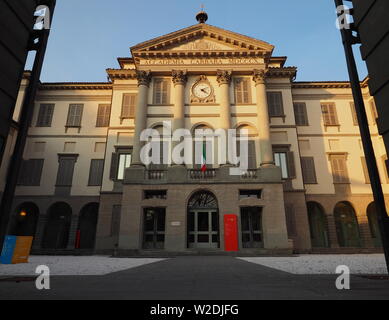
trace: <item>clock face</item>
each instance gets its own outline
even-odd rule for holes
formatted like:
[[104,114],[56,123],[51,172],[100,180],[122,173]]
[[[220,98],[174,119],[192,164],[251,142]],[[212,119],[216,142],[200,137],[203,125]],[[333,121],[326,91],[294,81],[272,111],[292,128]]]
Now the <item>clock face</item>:
[[204,99],[210,96],[212,92],[212,89],[210,85],[206,83],[199,83],[194,87],[193,92],[196,97],[200,99]]

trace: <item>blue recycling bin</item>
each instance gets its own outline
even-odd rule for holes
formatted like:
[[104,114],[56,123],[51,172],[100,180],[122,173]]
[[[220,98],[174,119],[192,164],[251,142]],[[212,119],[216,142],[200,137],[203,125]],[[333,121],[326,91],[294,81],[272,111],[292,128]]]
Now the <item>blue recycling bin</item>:
[[3,264],[12,264],[12,261],[14,253],[16,246],[17,237],[15,236],[6,236],[4,241],[3,246],[2,252],[0,258],[0,263]]

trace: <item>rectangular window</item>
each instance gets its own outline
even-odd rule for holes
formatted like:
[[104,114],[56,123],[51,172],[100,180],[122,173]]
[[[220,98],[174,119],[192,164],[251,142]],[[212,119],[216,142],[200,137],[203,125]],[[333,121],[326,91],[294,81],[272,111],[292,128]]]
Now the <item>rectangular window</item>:
[[346,156],[344,155],[331,155],[330,158],[331,165],[332,169],[333,179],[335,184],[349,183],[348,173],[347,171]]
[[60,156],[59,161],[59,165],[57,175],[56,186],[63,187],[68,186],[66,187],[72,186],[73,176],[74,172],[74,168],[77,158],[76,156]]
[[389,173],[387,164],[388,158],[385,154],[383,157],[382,155],[382,161],[384,169],[385,175],[386,183],[389,183]]
[[274,158],[276,166],[277,166],[281,168],[282,176],[283,179],[294,179],[296,176],[295,165],[294,152],[289,151],[285,150],[288,148],[282,148],[278,147],[274,152]]
[[305,103],[294,103],[294,110],[296,125],[299,126],[307,126],[309,125],[307,112],[306,105]]
[[92,159],[91,161],[89,177],[88,186],[101,186],[102,184],[104,165],[104,159]]
[[354,126],[358,126],[358,121],[355,107],[355,103],[354,102],[350,102],[350,107],[352,115],[353,122]]
[[153,103],[156,104],[164,105],[165,104],[169,104],[170,83],[169,80],[165,79],[155,79],[154,82],[154,96]]
[[288,172],[287,157],[287,153],[285,152],[276,152],[274,155],[276,167],[277,166],[281,168],[282,176],[283,179],[287,179],[289,176]]
[[257,199],[261,199],[262,191],[263,190],[239,190],[239,199],[253,198]]
[[121,113],[121,119],[127,119],[134,118],[135,116],[135,112],[137,95],[135,94],[123,94],[122,108]]
[[54,104],[41,104],[40,107],[38,115],[38,117],[36,125],[38,127],[51,127],[54,110]]
[[41,177],[44,164],[44,159],[31,159],[29,160],[23,160],[21,167],[20,173],[18,179],[18,185],[25,186],[40,186]]
[[167,190],[145,190],[144,193],[144,198],[147,199],[167,199]]
[[267,95],[269,110],[269,116],[272,117],[285,117],[283,105],[282,92],[268,92]]
[[337,126],[339,125],[337,116],[335,103],[322,103],[321,106],[324,124],[326,126]]
[[83,105],[81,104],[70,104],[69,109],[66,127],[73,127],[77,128],[81,127],[82,116],[83,112]]
[[96,127],[108,127],[109,125],[110,120],[111,106],[109,105],[99,105],[98,108],[96,124]]
[[361,157],[361,161],[364,175],[365,178],[365,182],[366,184],[370,184],[370,177],[368,171],[366,160],[366,158],[365,157]]
[[312,157],[301,157],[302,172],[303,176],[303,180],[305,184],[316,184],[317,182],[316,172],[315,167],[314,158]]
[[251,94],[250,79],[239,78],[235,80],[235,103],[238,104],[250,104],[251,102]]
[[112,161],[112,166],[116,169],[112,169],[115,171],[115,175],[113,176],[113,180],[122,180],[124,179],[125,169],[129,168],[131,165],[131,159],[132,157],[130,153],[120,153],[115,155],[117,156],[113,156]]

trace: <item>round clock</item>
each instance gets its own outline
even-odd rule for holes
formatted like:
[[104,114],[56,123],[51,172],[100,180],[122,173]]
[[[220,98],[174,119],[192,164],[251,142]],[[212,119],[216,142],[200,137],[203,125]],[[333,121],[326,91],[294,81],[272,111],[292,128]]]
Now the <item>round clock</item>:
[[197,84],[196,84],[194,88],[193,89],[193,93],[197,98],[201,99],[205,99],[209,97],[212,93],[212,89],[209,83],[201,82]]

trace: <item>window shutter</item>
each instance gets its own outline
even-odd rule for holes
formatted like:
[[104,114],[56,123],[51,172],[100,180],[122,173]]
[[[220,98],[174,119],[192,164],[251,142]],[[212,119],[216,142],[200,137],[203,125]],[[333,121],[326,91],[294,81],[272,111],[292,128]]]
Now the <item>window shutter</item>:
[[39,127],[50,127],[52,122],[52,119],[54,111],[54,104],[41,104],[40,107],[36,126]]
[[117,180],[118,163],[119,159],[119,154],[117,153],[112,153],[111,164],[110,175],[110,179],[113,180]]
[[109,105],[99,105],[98,108],[98,112],[97,116],[96,127],[109,127],[110,113],[111,106]]
[[309,125],[308,120],[306,105],[305,103],[295,103],[294,105],[294,109],[296,125],[301,126],[307,126]]
[[251,102],[250,87],[249,83],[247,79],[245,79],[242,81],[243,91],[243,102],[247,104]]
[[287,152],[288,171],[289,175],[288,178],[292,179],[296,178],[296,172],[295,165],[294,152],[288,151],[290,152]]
[[136,94],[124,94],[123,97],[122,109],[121,116],[122,119],[131,118],[135,116],[136,96]]
[[302,157],[301,160],[302,170],[303,176],[303,180],[305,184],[315,184],[317,183],[316,170],[315,172],[314,158],[312,157]]
[[272,117],[280,117],[284,116],[283,103],[282,96],[282,92],[268,92],[267,94],[269,110],[269,116]]
[[336,111],[336,107],[334,103],[329,103],[325,104],[322,104],[322,111],[324,123],[324,125],[328,126],[335,125],[333,126],[338,125],[338,121]]
[[91,162],[90,169],[88,186],[101,186],[102,184],[103,174],[104,164],[104,160],[102,159],[92,159]]
[[331,161],[333,173],[334,183],[348,183],[349,181],[347,172],[346,161],[344,157],[345,156],[333,156],[332,158],[331,156]]
[[155,79],[154,82],[154,104],[162,104],[162,80],[160,79]]
[[249,142],[248,140],[248,169],[255,169],[257,168],[256,157],[255,141],[250,140]]
[[69,110],[67,124],[68,127],[80,127],[81,125],[82,115],[83,109],[83,105],[79,104],[72,104],[69,106]]
[[61,158],[59,162],[59,166],[57,176],[57,181],[56,185],[59,186],[71,186],[72,184],[74,171],[75,159],[73,158]]
[[171,83],[167,80],[163,80],[162,83],[162,104],[168,104],[169,102],[170,84]]
[[350,106],[352,115],[353,123],[356,126],[358,126],[358,122],[355,106],[354,102],[350,102]]
[[44,161],[43,159],[31,159],[33,160],[29,160],[31,173],[31,177],[30,184],[28,185],[35,186],[39,186],[40,184]]
[[18,181],[17,184],[23,186],[21,185],[25,185],[25,181],[26,181],[25,175],[27,170],[26,166],[27,162],[26,160],[22,160],[20,169],[18,177]]
[[371,110],[374,123],[376,123],[378,118],[378,114],[375,102],[373,101],[375,100],[371,100],[370,103]]
[[368,184],[372,183],[370,181],[370,177],[368,171],[366,160],[366,158],[365,157],[361,157],[361,161],[364,175],[365,179],[365,183]]
[[236,79],[235,84],[235,94],[236,104],[242,104],[243,102],[243,96],[242,83],[242,79]]

